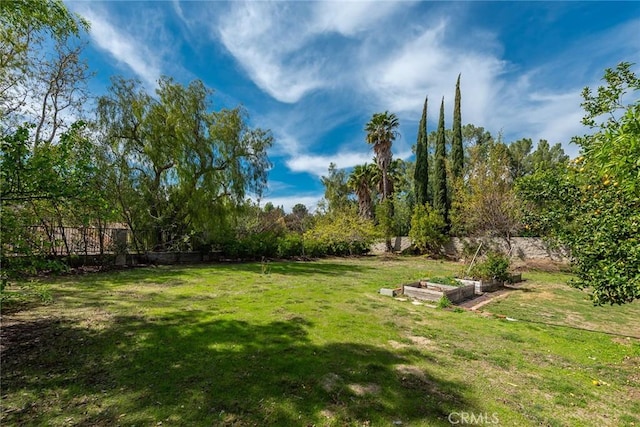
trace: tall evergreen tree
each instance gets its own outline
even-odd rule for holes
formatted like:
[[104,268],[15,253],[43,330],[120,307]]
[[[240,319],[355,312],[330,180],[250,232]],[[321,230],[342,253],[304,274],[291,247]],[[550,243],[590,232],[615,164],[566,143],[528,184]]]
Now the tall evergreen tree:
[[442,216],[447,224],[449,224],[448,212],[449,204],[447,190],[446,163],[445,131],[444,116],[444,96],[441,105],[436,141],[434,161],[433,198],[433,206]]
[[416,161],[414,175],[414,189],[417,205],[423,205],[429,201],[429,186],[428,144],[427,123],[427,112],[428,96],[425,100],[421,119],[419,125],[416,146]]
[[451,150],[451,171],[454,179],[462,177],[464,165],[464,158],[462,138],[461,108],[460,77],[461,75],[459,74],[456,85],[454,110],[453,117],[453,134]]

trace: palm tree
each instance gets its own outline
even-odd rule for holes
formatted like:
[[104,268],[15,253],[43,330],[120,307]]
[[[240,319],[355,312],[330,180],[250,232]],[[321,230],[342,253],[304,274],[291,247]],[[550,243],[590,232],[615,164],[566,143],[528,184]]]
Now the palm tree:
[[347,183],[351,189],[355,192],[358,199],[359,211],[360,216],[365,219],[373,219],[373,204],[371,194],[371,190],[374,183],[375,175],[376,172],[371,164],[364,164],[355,166],[349,178]]
[[391,149],[392,143],[398,135],[397,128],[399,125],[398,117],[394,114],[387,111],[383,113],[375,113],[372,118],[365,127],[367,143],[372,144],[374,149],[375,157],[378,168],[382,174],[382,184],[381,188],[382,196],[382,207],[384,208],[385,218],[377,218],[379,222],[384,223],[386,245],[388,253],[392,250],[391,241],[393,209],[392,199],[390,197],[393,191],[389,177],[388,170],[392,160],[392,154]]
[[365,130],[367,133],[367,143],[372,144],[376,158],[377,165],[382,173],[382,200],[386,200],[391,195],[392,191],[387,171],[392,160],[392,154],[391,149],[392,143],[398,135],[397,128],[399,125],[398,117],[394,114],[386,111],[383,113],[375,113],[370,121],[366,125]]

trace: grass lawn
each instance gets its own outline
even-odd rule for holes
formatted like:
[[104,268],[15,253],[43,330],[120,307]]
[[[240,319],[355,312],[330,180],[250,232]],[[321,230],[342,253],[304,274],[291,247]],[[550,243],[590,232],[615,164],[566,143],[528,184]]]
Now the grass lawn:
[[377,290],[431,276],[444,276],[461,271],[458,264],[420,259],[367,257],[356,259],[330,259],[313,262],[276,262],[265,270],[260,263],[147,268],[38,281],[51,293],[52,302],[16,310],[4,306],[2,322],[2,425],[189,426],[193,425],[390,426],[449,425],[473,414],[475,421],[508,426],[541,425],[563,426],[640,425],[640,304],[593,308],[583,293],[563,285],[569,276],[561,273],[524,272],[521,287],[482,307],[483,312],[437,309],[378,295]]

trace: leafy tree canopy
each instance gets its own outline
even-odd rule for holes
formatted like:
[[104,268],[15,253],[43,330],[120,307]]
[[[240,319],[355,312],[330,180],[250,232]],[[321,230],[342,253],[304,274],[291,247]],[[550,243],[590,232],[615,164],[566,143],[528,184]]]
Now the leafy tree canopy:
[[266,173],[270,164],[266,152],[273,142],[269,131],[250,128],[247,124],[247,114],[241,107],[210,112],[210,91],[199,79],[185,86],[163,76],[159,81],[155,96],[148,94],[139,82],[115,78],[108,94],[98,100],[98,120],[113,167],[112,182],[116,184],[114,191],[119,197],[123,212],[128,213],[127,221],[133,230],[142,229],[152,230],[156,247],[161,247],[168,241],[182,238],[192,232],[216,231],[223,212],[241,204],[248,190],[259,196],[266,182]]
[[540,170],[518,183],[520,192],[531,204],[534,214],[527,226],[538,227],[553,235],[570,249],[577,278],[572,284],[581,289],[589,290],[594,304],[624,304],[640,298],[640,156],[640,81],[631,70],[631,63],[621,63],[614,69],[607,69],[604,74],[604,84],[594,93],[587,87],[583,92],[585,115],[582,123],[594,129],[592,134],[573,139],[582,149],[581,155],[568,167]]

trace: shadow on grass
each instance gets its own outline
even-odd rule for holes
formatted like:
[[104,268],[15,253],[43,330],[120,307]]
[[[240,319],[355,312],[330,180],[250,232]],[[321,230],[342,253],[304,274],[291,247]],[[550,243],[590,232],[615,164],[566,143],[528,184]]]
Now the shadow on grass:
[[14,323],[2,327],[3,393],[3,425],[43,425],[62,420],[77,425],[155,424],[161,421],[166,425],[278,425],[345,424],[370,421],[372,425],[417,422],[447,425],[447,415],[453,411],[473,412],[474,404],[464,399],[465,385],[434,377],[430,372],[409,364],[410,353],[398,353],[370,345],[353,343],[316,344],[311,341],[308,330],[312,325],[301,317],[264,324],[230,320],[199,321],[197,313],[183,313],[155,319],[128,317],[113,318],[104,330],[86,330],[54,319]]

